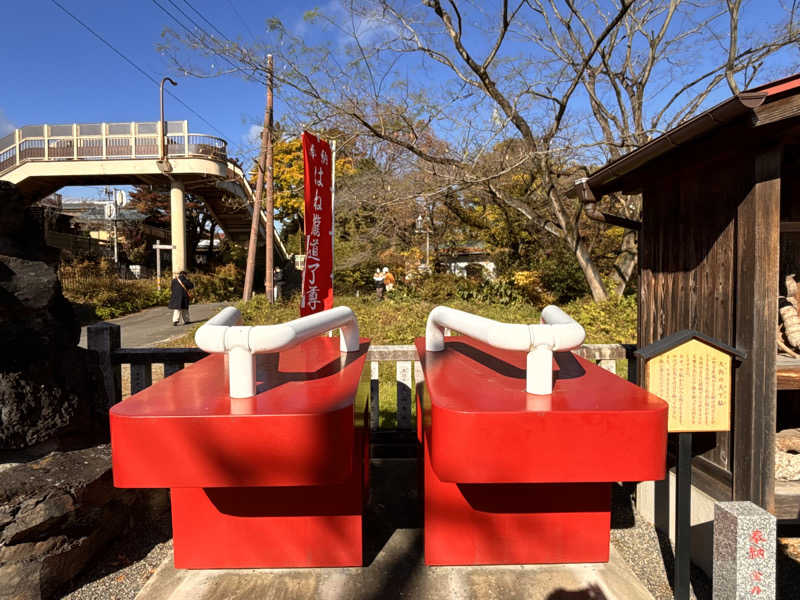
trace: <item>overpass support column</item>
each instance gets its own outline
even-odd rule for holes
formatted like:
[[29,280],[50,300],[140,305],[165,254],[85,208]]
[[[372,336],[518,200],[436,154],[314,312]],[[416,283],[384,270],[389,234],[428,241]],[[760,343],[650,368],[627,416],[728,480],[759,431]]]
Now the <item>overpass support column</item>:
[[182,182],[172,179],[170,191],[170,213],[172,256],[172,272],[179,272],[186,269],[186,228],[185,207],[184,186]]

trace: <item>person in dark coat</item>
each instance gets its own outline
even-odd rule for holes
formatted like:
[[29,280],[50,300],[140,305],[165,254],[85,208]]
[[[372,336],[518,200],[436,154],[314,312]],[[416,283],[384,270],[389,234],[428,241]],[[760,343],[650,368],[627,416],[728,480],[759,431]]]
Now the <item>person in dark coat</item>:
[[182,271],[178,274],[173,274],[173,278],[171,284],[171,294],[168,308],[173,309],[173,326],[177,326],[182,319],[184,325],[190,323],[189,312],[190,297],[189,290],[193,289],[194,285],[188,278],[185,271]]

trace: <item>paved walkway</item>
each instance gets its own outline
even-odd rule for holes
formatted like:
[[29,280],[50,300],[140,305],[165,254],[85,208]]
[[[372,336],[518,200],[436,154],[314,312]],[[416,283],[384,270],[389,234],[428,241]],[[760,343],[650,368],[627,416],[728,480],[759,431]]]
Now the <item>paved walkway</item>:
[[422,529],[400,529],[395,531],[372,563],[363,568],[240,570],[178,570],[173,567],[171,553],[137,596],[135,600],[249,600],[260,598],[275,600],[337,600],[341,599],[384,600],[403,598],[418,600],[465,600],[469,599],[494,600],[649,600],[654,598],[640,583],[612,545],[609,563],[602,564],[541,565],[533,566],[426,567],[422,558]]
[[[153,307],[140,312],[108,321],[120,325],[121,329],[121,347],[125,348],[146,347],[184,334],[189,328],[185,326],[172,326],[172,310],[165,307]],[[190,306],[190,317],[193,322],[205,321],[219,312],[221,308],[233,304],[232,302],[218,303],[197,304]],[[86,348],[86,327],[82,327],[79,346]]]

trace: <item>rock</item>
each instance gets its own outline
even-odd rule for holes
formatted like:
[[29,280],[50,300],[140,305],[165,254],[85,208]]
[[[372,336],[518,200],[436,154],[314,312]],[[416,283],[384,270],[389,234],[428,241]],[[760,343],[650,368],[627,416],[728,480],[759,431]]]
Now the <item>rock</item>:
[[46,441],[56,435],[65,435],[78,432],[89,433],[92,429],[92,407],[98,394],[97,378],[89,369],[89,355],[86,350],[76,347],[44,345],[39,356],[30,357],[25,367],[10,365],[0,365],[0,449],[24,448]]
[[38,599],[55,597],[112,539],[124,533],[135,512],[169,511],[162,494],[155,498],[148,491],[117,489],[113,487],[109,445],[103,445],[65,452],[54,452],[44,457],[0,471],[0,514],[5,516],[0,522],[0,598]]
[[792,454],[780,451],[776,451],[775,456],[775,478],[780,480],[791,481],[795,481],[800,480],[800,454]]
[[92,406],[97,403],[101,391],[88,352],[77,347],[80,328],[69,303],[63,296],[57,274],[58,253],[46,247],[42,229],[26,208],[26,201],[12,184],[0,180],[0,336],[6,350],[0,359],[0,449],[16,449],[28,447],[54,437],[91,431]]
[[54,529],[59,525],[65,522],[75,509],[75,505],[71,496],[66,493],[56,492],[49,496],[32,498],[22,503],[17,510],[14,521],[4,528],[0,541],[4,544],[17,544],[21,542],[38,539],[45,533]]
[[791,429],[785,429],[777,432],[775,441],[776,449],[785,452],[793,451],[794,452],[800,453],[800,428],[793,428]]
[[35,557],[44,555],[50,553],[56,548],[64,544],[67,540],[66,536],[55,536],[43,541],[22,543],[9,546],[0,547],[0,564],[23,561]]

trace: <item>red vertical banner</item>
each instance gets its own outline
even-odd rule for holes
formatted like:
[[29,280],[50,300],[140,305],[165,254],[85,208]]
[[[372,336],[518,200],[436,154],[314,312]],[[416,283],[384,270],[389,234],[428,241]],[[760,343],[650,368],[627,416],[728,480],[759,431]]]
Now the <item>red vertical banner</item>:
[[307,132],[303,132],[302,139],[304,166],[305,201],[304,224],[306,243],[306,256],[303,274],[300,312],[302,316],[333,308],[333,255],[332,164],[333,158],[330,146],[327,142]]

